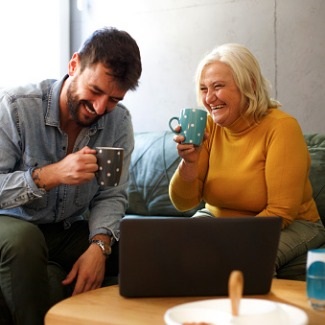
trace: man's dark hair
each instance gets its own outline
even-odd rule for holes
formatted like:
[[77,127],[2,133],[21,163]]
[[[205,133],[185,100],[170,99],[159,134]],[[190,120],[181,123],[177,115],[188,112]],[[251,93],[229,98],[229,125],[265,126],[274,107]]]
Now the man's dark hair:
[[81,70],[84,70],[88,66],[99,63],[101,63],[110,70],[111,75],[112,75],[120,88],[124,90],[135,90],[138,86],[138,82],[141,75],[142,69],[140,52],[137,43],[127,32],[119,30],[113,27],[105,27],[94,32],[84,43],[78,52],[80,56],[81,64]]

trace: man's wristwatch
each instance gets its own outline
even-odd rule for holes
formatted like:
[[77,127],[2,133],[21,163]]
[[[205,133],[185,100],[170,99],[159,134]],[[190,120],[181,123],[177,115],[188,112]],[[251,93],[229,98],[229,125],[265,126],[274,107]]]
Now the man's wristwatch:
[[104,255],[107,257],[111,254],[112,250],[110,245],[107,243],[101,240],[94,239],[90,241],[91,244],[95,244],[99,246],[101,249]]

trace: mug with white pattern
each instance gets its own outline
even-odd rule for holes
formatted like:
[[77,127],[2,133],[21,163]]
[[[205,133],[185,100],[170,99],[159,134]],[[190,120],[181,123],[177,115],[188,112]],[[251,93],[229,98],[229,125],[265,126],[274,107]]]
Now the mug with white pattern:
[[122,171],[123,164],[124,148],[108,147],[96,147],[96,151],[97,163],[99,168],[96,174],[98,184],[102,187],[117,186],[119,183]]
[[[199,108],[185,108],[181,110],[179,117],[172,117],[169,121],[169,127],[174,133],[184,135],[185,139],[182,144],[193,144],[197,146],[201,145],[204,135],[207,119],[207,113],[205,109]],[[180,132],[176,132],[173,126],[175,119],[181,127]]]

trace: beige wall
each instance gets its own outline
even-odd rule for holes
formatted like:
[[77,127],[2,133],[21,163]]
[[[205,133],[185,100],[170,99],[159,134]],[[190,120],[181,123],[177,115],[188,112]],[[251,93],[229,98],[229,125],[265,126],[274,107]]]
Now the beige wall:
[[84,7],[75,23],[75,29],[81,39],[94,29],[106,25],[112,25],[130,32],[139,44],[143,60],[143,72],[140,87],[136,92],[128,94],[124,102],[132,113],[135,131],[164,130],[168,128],[169,116],[177,115],[180,108],[196,105],[193,78],[196,66],[201,57],[216,45],[228,42],[236,42],[244,44],[252,50],[260,61],[262,70],[273,86],[272,95],[283,103],[283,109],[296,117],[300,123],[304,132],[323,132],[325,117],[325,66],[324,62],[325,56],[324,32],[325,28],[325,0],[180,0],[120,0],[115,2],[102,0],[84,0]]

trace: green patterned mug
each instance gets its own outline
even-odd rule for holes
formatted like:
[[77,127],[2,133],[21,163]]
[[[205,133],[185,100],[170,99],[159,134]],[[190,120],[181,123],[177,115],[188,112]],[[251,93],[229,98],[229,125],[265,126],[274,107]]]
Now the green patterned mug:
[[[180,113],[180,117],[172,117],[169,121],[169,127],[174,133],[183,135],[185,137],[184,144],[193,144],[198,147],[202,143],[207,119],[207,113],[205,109],[199,108],[183,108]],[[175,119],[181,127],[180,132],[176,132],[173,126]]]

